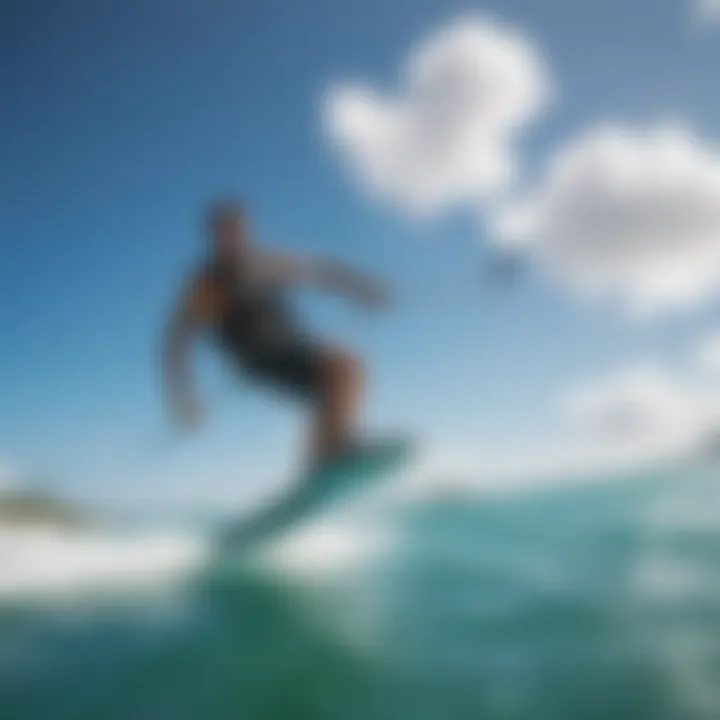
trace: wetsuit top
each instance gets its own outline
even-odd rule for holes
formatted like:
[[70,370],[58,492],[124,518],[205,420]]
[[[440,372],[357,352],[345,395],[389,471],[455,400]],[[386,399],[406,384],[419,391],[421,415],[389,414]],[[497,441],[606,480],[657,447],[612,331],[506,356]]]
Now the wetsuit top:
[[208,273],[219,285],[226,300],[226,307],[216,326],[217,336],[221,346],[240,359],[250,362],[257,361],[282,351],[297,338],[298,334],[294,317],[288,305],[284,285],[265,268],[262,257],[250,259],[241,265],[226,263],[214,263],[209,266]]

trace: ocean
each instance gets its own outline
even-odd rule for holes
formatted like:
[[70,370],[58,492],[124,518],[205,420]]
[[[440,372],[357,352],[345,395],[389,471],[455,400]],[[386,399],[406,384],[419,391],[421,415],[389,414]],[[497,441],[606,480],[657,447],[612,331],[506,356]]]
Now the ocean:
[[0,717],[4,720],[224,720],[474,720],[706,720],[720,718],[720,467],[687,463],[614,477],[586,478],[505,492],[500,489],[373,503],[336,509],[261,551],[220,559],[202,530],[116,536],[74,535],[0,528]]

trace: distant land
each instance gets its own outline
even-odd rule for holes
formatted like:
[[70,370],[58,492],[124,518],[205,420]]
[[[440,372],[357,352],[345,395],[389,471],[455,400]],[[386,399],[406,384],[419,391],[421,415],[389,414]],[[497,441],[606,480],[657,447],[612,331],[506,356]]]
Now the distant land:
[[70,502],[57,497],[49,491],[36,487],[12,487],[5,489],[0,489],[0,524],[7,525],[48,525],[65,528],[79,528],[89,526],[89,519],[84,512]]

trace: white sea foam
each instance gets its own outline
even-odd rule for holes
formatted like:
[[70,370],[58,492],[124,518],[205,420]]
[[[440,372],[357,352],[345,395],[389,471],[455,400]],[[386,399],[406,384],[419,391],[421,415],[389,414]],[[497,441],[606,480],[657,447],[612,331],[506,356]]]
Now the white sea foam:
[[269,549],[267,557],[272,564],[286,571],[300,573],[304,575],[322,576],[355,570],[360,566],[388,550],[392,541],[391,529],[387,526],[358,517],[343,514],[320,519],[278,539]]
[[207,545],[199,538],[180,534],[148,533],[126,536],[107,533],[73,533],[49,527],[29,527],[25,528],[0,526],[0,601],[24,598],[50,599],[103,591],[117,591],[125,588],[162,584],[181,576],[199,565],[207,551]]

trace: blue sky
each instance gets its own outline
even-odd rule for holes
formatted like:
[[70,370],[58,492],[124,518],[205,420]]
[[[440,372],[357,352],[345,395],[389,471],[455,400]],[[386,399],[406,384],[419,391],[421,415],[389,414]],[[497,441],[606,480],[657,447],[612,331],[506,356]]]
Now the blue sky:
[[299,410],[243,386],[227,398],[232,379],[208,356],[200,374],[214,420],[191,445],[155,454],[146,451],[165,430],[157,378],[158,333],[179,279],[202,250],[199,213],[213,195],[233,193],[246,199],[261,237],[282,245],[345,259],[389,279],[398,288],[398,308],[388,316],[371,318],[341,302],[303,294],[299,299],[316,327],[365,353],[372,368],[367,422],[375,427],[413,427],[424,439],[497,450],[527,447],[553,436],[558,402],[566,386],[649,357],[676,373],[700,338],[712,332],[718,304],[713,291],[688,308],[640,323],[614,304],[587,302],[530,263],[521,283],[505,293],[488,293],[481,285],[481,266],[493,239],[488,207],[459,203],[429,221],[417,221],[391,202],[374,202],[323,133],[322,110],[325,90],[337,83],[361,81],[387,93],[396,92],[403,62],[413,48],[459,16],[488,15],[518,29],[538,49],[553,80],[554,98],[517,141],[520,187],[539,183],[544,165],[568,139],[605,120],[642,128],[664,120],[683,121],[709,148],[720,142],[720,111],[715,90],[720,63],[720,29],[696,26],[690,0],[611,0],[601,3],[560,0],[468,3],[422,0],[258,1],[5,2],[0,34],[1,189],[0,228],[0,454],[12,467],[46,476],[82,495],[173,494],[236,500],[250,487],[286,476],[301,437]]

